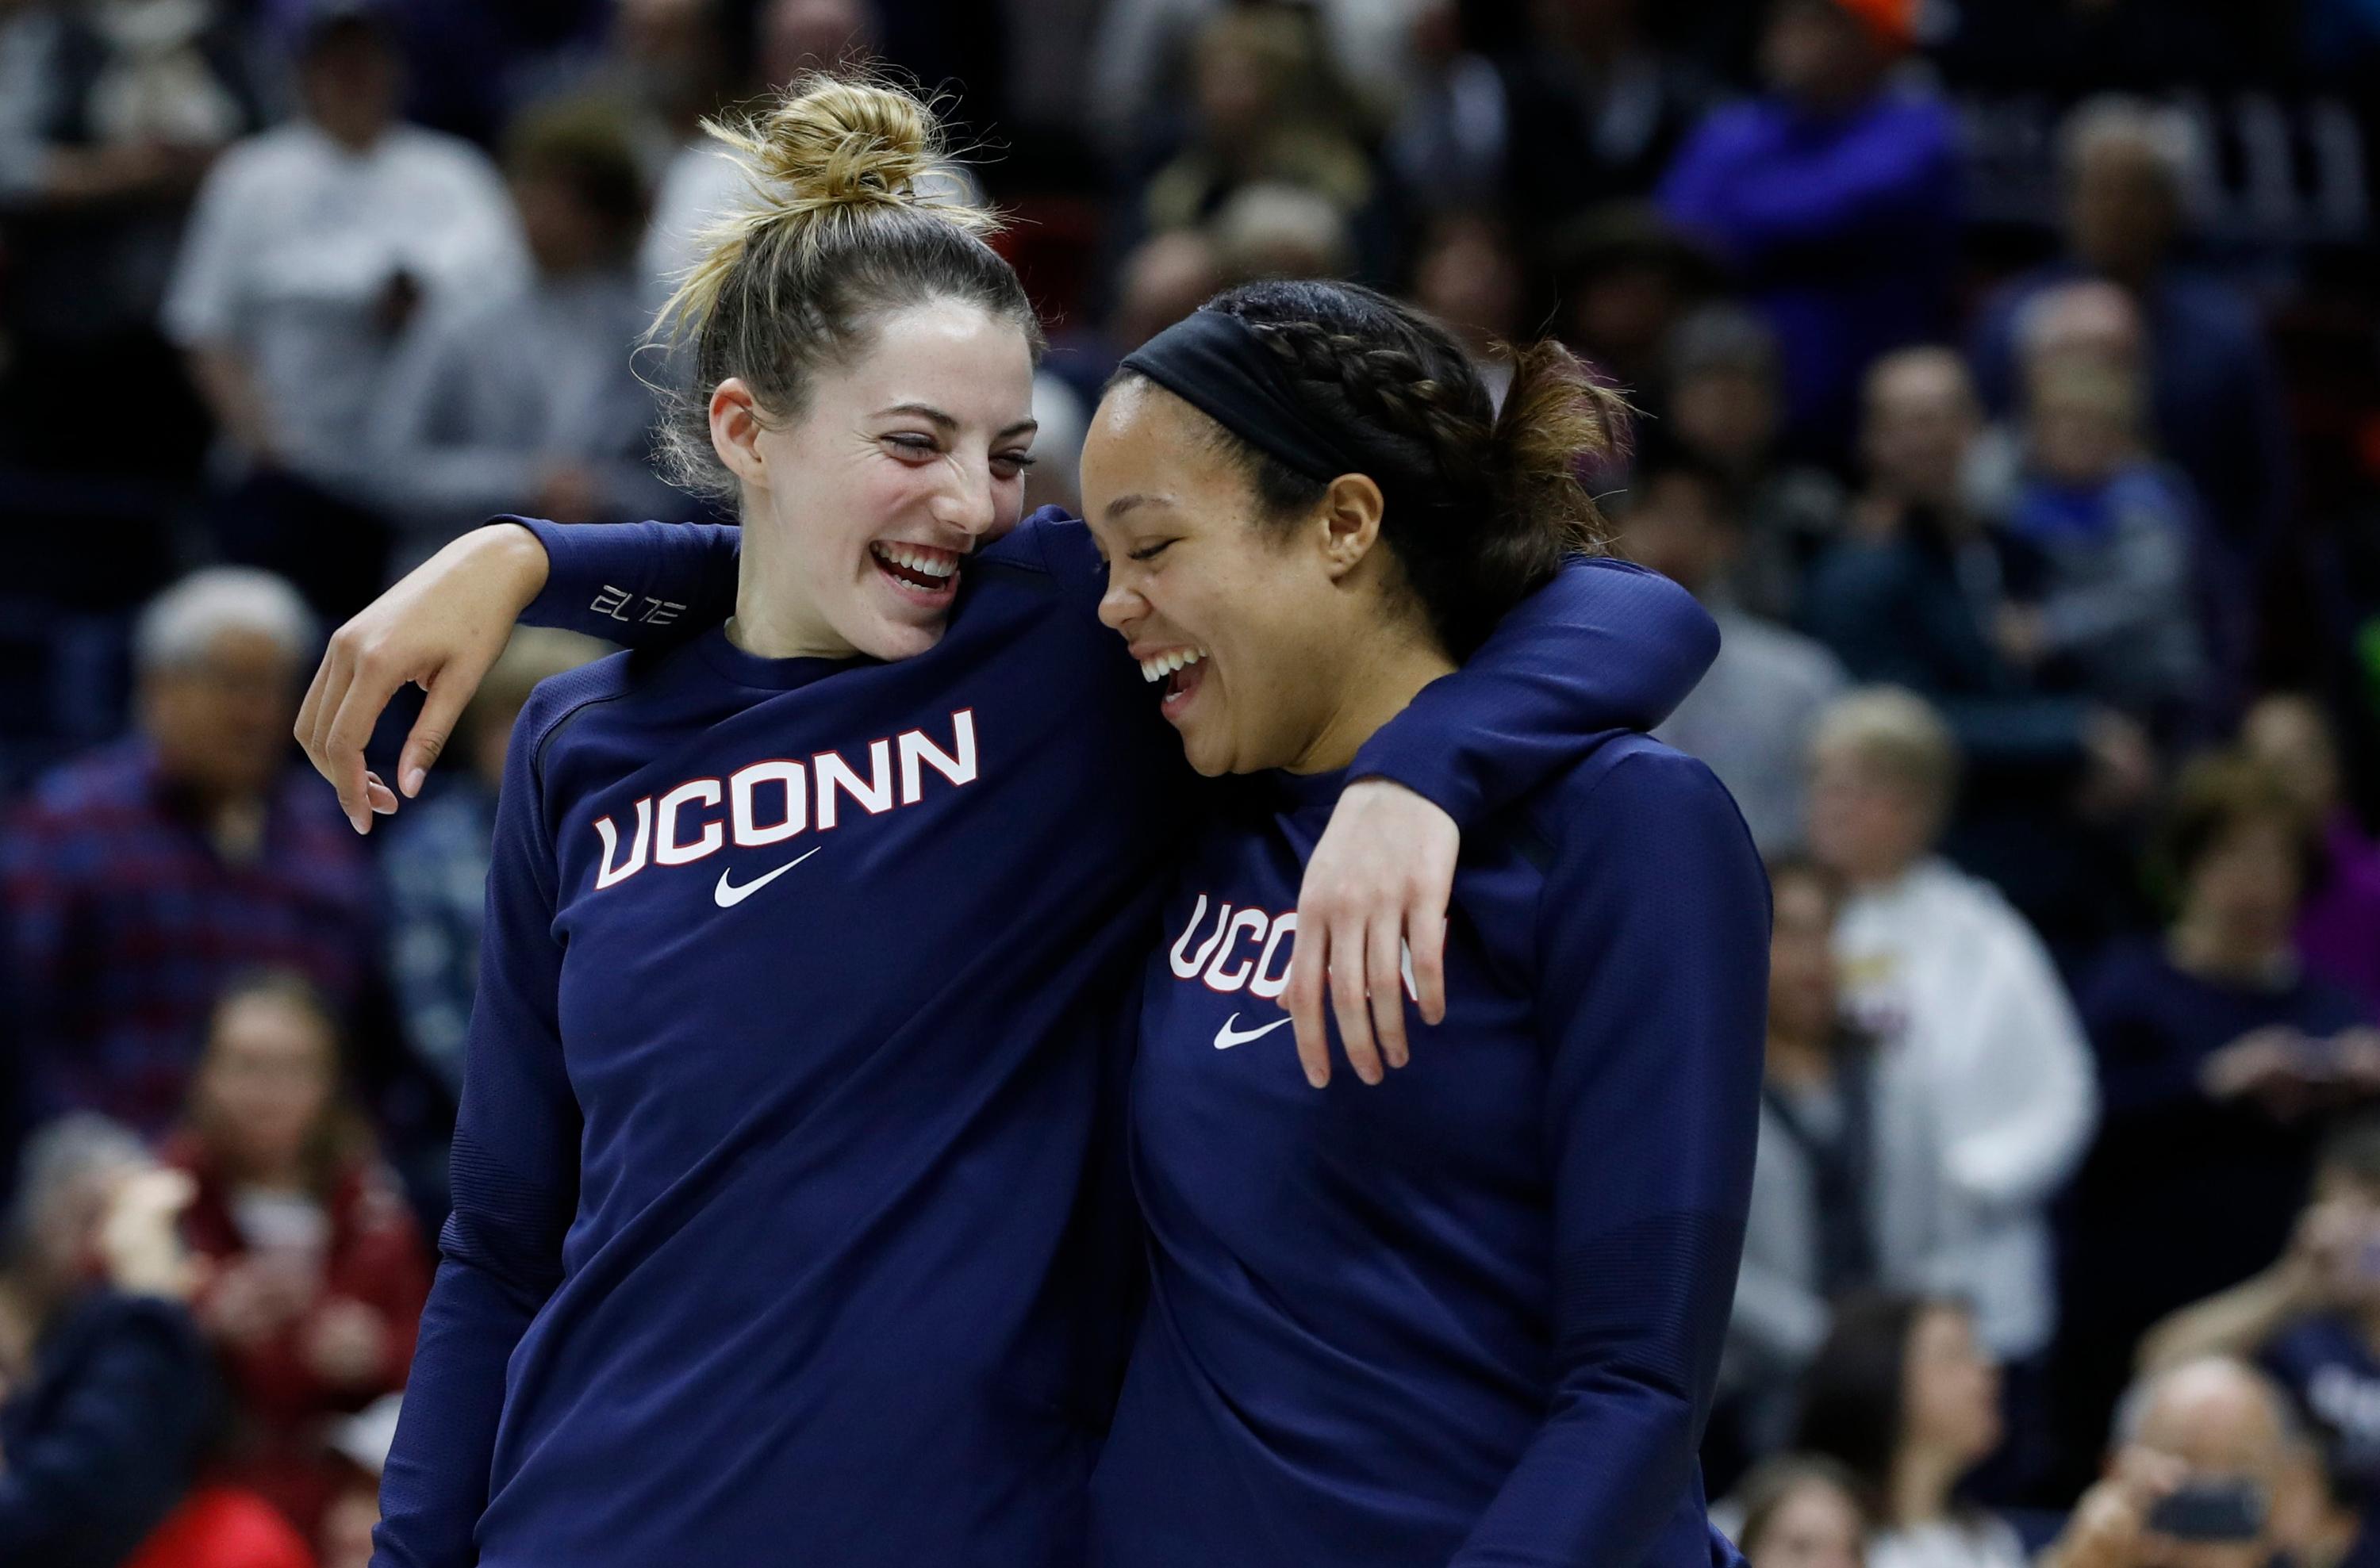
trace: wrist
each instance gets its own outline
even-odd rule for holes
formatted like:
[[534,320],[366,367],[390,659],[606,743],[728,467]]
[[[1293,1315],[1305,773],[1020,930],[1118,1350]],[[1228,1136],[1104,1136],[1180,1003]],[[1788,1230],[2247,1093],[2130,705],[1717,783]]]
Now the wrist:
[[506,521],[490,524],[467,537],[472,542],[473,565],[496,573],[512,586],[515,613],[524,610],[543,592],[552,566],[545,549],[533,531],[522,524]]

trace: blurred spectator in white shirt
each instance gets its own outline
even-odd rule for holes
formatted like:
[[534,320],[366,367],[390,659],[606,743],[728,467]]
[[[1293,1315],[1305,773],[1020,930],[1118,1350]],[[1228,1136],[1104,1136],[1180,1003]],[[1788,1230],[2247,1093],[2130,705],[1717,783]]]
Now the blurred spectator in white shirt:
[[1958,755],[1949,727],[1923,700],[1900,689],[1868,688],[1844,697],[1820,719],[1812,751],[1810,848],[1852,887],[1837,938],[1852,1016],[1880,1042],[1880,1099],[1917,1105],[1939,1131],[1939,1176],[1923,1260],[1907,1285],[1971,1300],[1981,1338],[2001,1361],[2030,1360],[2048,1345],[2056,1318],[2047,1209],[2087,1148],[2097,1113],[2092,1057],[2072,1006],[2040,939],[1996,890],[1932,854],[1952,800]]
[[245,563],[277,568],[299,583],[321,610],[342,616],[380,586],[386,542],[361,490],[369,419],[394,346],[420,307],[442,305],[459,285],[483,289],[519,277],[527,262],[517,222],[495,168],[468,142],[397,121],[401,63],[383,18],[366,6],[332,5],[318,10],[302,39],[298,76],[303,117],[235,146],[206,179],[163,311],[167,333],[183,347],[243,484],[224,501],[218,524],[225,554]]
[[562,522],[674,519],[686,503],[653,473],[650,457],[657,406],[634,355],[650,318],[633,255],[647,215],[642,176],[625,135],[593,105],[553,105],[517,119],[507,139],[504,160],[535,270],[530,278],[459,285],[415,325],[390,368],[370,432],[376,455],[375,492],[402,532],[395,570],[402,572],[491,514],[516,512]]

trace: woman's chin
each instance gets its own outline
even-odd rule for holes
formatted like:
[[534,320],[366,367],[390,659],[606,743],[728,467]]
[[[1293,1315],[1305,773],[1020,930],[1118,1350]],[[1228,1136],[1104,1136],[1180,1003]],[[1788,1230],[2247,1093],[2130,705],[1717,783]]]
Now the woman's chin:
[[858,652],[883,662],[895,662],[927,653],[939,644],[947,629],[947,621],[940,619],[922,623],[880,619],[862,635],[852,639]]

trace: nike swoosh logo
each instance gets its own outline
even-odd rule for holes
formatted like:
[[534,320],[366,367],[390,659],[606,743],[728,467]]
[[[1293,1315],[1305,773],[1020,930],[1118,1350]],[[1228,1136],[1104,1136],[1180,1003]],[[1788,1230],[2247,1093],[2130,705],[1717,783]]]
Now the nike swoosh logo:
[[1225,1050],[1259,1038],[1291,1023],[1291,1019],[1283,1018],[1262,1027],[1245,1031],[1235,1029],[1237,1016],[1235,1011],[1218,1032],[1214,1041],[1215,1049]]
[[819,851],[824,846],[818,846],[781,866],[741,887],[732,885],[730,870],[722,870],[715,890],[715,901],[721,909],[733,908]]

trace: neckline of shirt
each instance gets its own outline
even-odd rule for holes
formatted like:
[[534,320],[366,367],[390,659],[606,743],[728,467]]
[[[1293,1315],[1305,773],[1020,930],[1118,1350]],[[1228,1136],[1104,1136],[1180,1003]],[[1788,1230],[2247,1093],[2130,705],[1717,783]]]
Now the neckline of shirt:
[[848,669],[862,668],[880,662],[860,654],[839,659],[821,657],[773,658],[753,654],[734,645],[723,624],[708,629],[696,642],[697,652],[710,668],[732,681],[744,686],[770,690],[794,690]]

